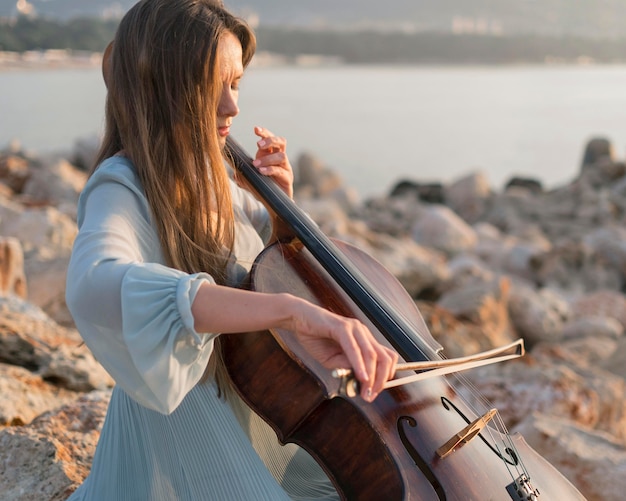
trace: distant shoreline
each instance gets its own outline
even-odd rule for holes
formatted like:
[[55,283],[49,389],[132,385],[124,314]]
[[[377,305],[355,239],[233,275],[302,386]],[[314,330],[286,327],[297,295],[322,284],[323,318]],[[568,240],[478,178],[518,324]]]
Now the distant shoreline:
[[99,52],[81,51],[75,51],[56,49],[51,50],[16,52],[0,51],[0,72],[11,71],[51,69],[95,68],[100,67],[103,55]]
[[[86,69],[100,68],[102,60],[102,52],[76,51],[61,49],[50,49],[48,50],[35,50],[20,52],[0,51],[0,73],[15,71],[42,70]],[[265,51],[258,51],[252,62],[252,67],[295,66],[304,67],[338,66],[355,65],[355,63],[347,63],[338,57],[319,55],[286,56]],[[389,62],[391,66],[475,66],[600,66],[623,65],[623,62],[606,62],[596,61],[590,58],[579,58],[575,60],[564,60],[557,58],[548,58],[542,62],[530,63],[488,63],[484,62],[466,63],[456,63],[443,61],[427,63],[405,63]],[[384,66],[386,63],[362,63],[357,65]]]
[[[76,51],[61,49],[52,49],[50,50],[35,50],[20,52],[0,51],[0,72],[11,71],[31,70],[91,68],[100,68],[102,61],[102,52]],[[290,57],[259,51],[255,56],[252,65],[259,67],[294,65],[303,67],[316,66],[343,65],[343,61],[336,57],[319,55],[303,55],[295,57]]]

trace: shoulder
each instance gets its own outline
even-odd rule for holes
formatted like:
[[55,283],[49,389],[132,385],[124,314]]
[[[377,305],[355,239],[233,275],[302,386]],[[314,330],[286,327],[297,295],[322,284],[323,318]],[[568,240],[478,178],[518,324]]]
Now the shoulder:
[[88,199],[93,196],[97,200],[105,199],[111,201],[132,200],[141,207],[142,212],[146,212],[147,202],[143,188],[133,164],[129,159],[123,156],[117,155],[103,160],[89,178],[80,195],[78,206],[79,221],[84,213]]
[[116,155],[106,159],[99,164],[89,179],[86,186],[87,187],[108,182],[113,182],[123,184],[132,187],[141,188],[141,184],[138,177],[136,170],[132,162],[126,156]]
[[145,198],[144,191],[133,163],[126,157],[119,155],[115,155],[104,160],[99,164],[88,180],[81,194],[81,198],[85,199],[92,192],[97,189],[115,189],[121,185],[129,190],[136,196],[142,199]]

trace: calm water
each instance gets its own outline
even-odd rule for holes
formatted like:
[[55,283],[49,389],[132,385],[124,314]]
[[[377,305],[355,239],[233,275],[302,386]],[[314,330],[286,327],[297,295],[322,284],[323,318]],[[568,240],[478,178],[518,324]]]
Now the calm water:
[[[540,178],[548,187],[567,182],[577,174],[586,140],[599,135],[609,138],[615,146],[618,157],[623,158],[626,135],[626,66],[539,67],[278,67],[249,69],[240,92],[241,113],[233,127],[234,137],[251,150],[255,140],[251,128],[257,123],[287,137],[292,160],[303,150],[314,152],[363,195],[385,193],[399,178],[450,181],[478,168],[486,173],[493,187],[500,188],[513,174]],[[17,137],[25,148],[37,151],[69,150],[76,139],[99,134],[102,126],[104,90],[99,69],[31,71],[0,73],[0,146]]]

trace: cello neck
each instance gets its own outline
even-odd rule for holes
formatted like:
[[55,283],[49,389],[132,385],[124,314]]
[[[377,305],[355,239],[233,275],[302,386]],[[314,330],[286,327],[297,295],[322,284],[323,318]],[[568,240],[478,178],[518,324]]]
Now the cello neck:
[[226,142],[226,151],[230,158],[234,167],[245,179],[260,198],[277,214],[304,246],[380,331],[406,361],[421,361],[432,360],[437,357],[437,352],[420,337],[414,333],[415,327],[395,311],[363,275],[303,211],[269,178],[260,174],[252,164],[252,159],[232,137],[228,136]]

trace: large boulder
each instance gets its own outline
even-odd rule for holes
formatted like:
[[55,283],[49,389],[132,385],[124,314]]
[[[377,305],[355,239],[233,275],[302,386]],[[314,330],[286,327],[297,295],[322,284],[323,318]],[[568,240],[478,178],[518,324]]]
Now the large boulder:
[[26,426],[10,426],[0,430],[0,491],[5,500],[34,501],[64,501],[84,480],[89,472],[110,396],[110,392],[96,392],[82,397],[55,410],[42,414]]

